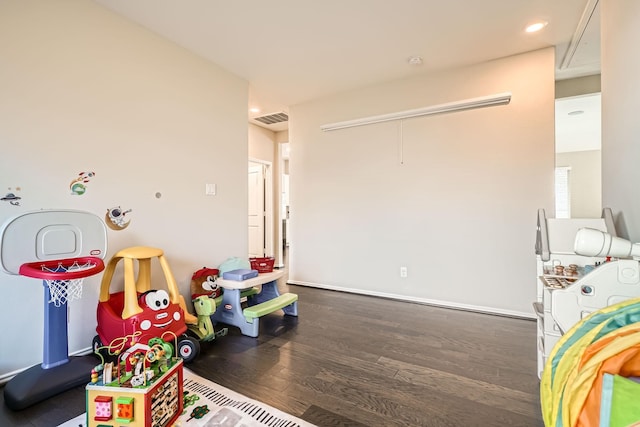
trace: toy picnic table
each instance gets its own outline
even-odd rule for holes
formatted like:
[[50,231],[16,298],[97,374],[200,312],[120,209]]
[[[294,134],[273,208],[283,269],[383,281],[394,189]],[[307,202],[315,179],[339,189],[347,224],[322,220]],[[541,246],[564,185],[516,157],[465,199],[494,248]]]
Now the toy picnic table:
[[[223,288],[222,302],[211,318],[214,323],[220,322],[240,328],[242,334],[253,337],[257,337],[259,333],[259,323],[260,317],[281,309],[285,315],[297,316],[297,294],[289,293],[280,294],[277,287],[277,280],[285,275],[283,270],[263,273],[253,278],[240,281],[218,278],[217,284]],[[243,309],[241,303],[243,295],[247,296],[247,307]]]

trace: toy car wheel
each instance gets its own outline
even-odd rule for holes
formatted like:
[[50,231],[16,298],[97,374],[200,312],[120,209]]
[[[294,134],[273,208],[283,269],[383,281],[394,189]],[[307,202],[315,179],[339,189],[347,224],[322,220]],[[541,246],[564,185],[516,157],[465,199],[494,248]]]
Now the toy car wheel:
[[201,337],[193,330],[190,328],[189,327],[185,333],[188,336],[193,338],[198,341],[199,341]]
[[182,336],[178,342],[178,349],[177,354],[183,359],[186,364],[194,360],[197,356],[199,354],[200,348],[199,342],[195,339],[191,337],[187,336]]

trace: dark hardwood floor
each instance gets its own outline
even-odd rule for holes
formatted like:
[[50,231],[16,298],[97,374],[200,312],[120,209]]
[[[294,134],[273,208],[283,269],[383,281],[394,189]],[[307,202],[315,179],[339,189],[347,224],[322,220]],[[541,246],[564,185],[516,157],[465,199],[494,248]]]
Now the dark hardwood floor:
[[[259,338],[243,337],[236,328],[230,328],[229,335],[202,345],[201,356],[187,367],[196,373],[233,390],[292,414],[319,426],[527,426],[542,426],[536,370],[536,324],[532,321],[448,309],[351,294],[287,285],[283,282],[279,287],[299,294],[299,318],[273,314],[262,318]],[[0,426],[55,426],[85,411],[84,388],[78,387],[20,412],[12,412],[0,401]]]

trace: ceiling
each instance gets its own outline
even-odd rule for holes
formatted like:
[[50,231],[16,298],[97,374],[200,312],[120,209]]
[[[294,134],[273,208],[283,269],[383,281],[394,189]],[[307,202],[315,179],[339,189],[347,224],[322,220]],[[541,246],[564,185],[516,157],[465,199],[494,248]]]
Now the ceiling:
[[[250,86],[249,107],[258,107],[260,112],[249,113],[250,118],[288,111],[289,106],[337,93],[439,70],[473,64],[556,45],[556,79],[562,79],[599,73],[599,0],[348,0],[93,0],[247,80]],[[526,34],[524,27],[535,20],[544,20],[549,24],[539,33]],[[256,123],[273,130],[287,129],[287,122],[268,125]],[[407,59],[419,55],[423,60],[422,65],[410,65]]]

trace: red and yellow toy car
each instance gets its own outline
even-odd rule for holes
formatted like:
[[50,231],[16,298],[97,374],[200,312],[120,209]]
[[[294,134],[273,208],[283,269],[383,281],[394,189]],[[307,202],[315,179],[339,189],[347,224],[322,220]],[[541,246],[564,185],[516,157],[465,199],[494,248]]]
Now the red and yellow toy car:
[[[186,362],[193,361],[200,351],[200,345],[197,339],[186,335],[187,324],[197,324],[197,318],[188,312],[183,298],[180,294],[174,277],[161,249],[139,246],[121,250],[114,255],[105,268],[101,284],[97,315],[97,334],[93,341],[93,351],[107,350],[107,355],[123,351],[135,344],[148,344],[150,339],[160,337],[169,342],[177,342],[176,353]],[[154,257],[158,260],[166,282],[166,289],[151,289],[151,261]],[[119,261],[123,261],[124,286],[122,291],[111,293],[110,286]]]

